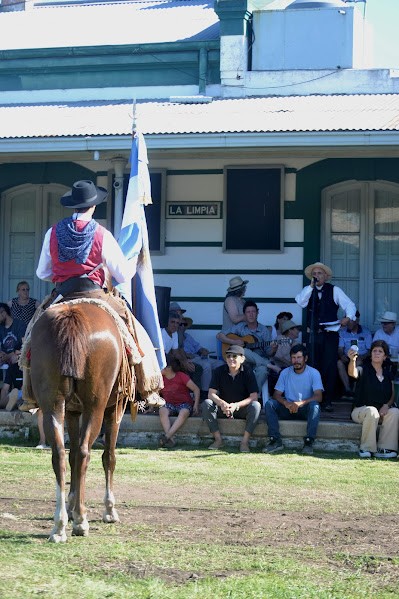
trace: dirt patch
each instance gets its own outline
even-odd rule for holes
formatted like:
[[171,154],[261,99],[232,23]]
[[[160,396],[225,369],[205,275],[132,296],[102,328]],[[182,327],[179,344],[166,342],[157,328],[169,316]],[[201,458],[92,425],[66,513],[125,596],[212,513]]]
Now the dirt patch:
[[[118,501],[118,512],[123,525],[118,530],[118,538],[129,537],[134,530],[145,530],[154,538],[164,541],[180,539],[184,543],[205,543],[217,540],[221,544],[245,546],[284,546],[298,549],[311,547],[322,548],[326,555],[347,554],[348,565],[358,556],[370,556],[367,567],[370,572],[381,567],[380,558],[387,561],[398,555],[397,542],[399,535],[399,520],[391,514],[374,516],[326,514],[321,511],[310,513],[263,510],[188,508],[169,505],[132,505]],[[49,533],[55,502],[36,499],[8,498],[0,498],[0,523],[2,530],[28,535],[45,536]],[[93,534],[98,526],[102,526],[101,519],[102,506],[100,500],[94,504],[88,501],[89,518]],[[179,502],[184,504],[184,498],[180,494]],[[378,556],[380,561],[373,561],[373,556]]]

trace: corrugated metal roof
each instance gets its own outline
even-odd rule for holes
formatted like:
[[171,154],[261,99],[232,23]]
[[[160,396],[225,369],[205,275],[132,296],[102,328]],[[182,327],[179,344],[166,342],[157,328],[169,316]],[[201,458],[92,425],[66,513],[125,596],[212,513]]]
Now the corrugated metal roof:
[[[140,130],[145,134],[199,134],[297,132],[382,131],[399,131],[399,94],[385,95],[309,96],[232,99],[219,99],[203,104],[182,104],[166,102],[137,102],[137,119]],[[39,105],[0,106],[0,139],[105,136],[130,135],[133,109],[131,102],[98,102],[94,103],[74,103]]]
[[36,7],[30,10],[0,13],[0,50],[6,50],[63,47],[138,44],[200,40],[210,40],[219,39],[219,21],[213,7],[213,0],[154,0],[145,2],[57,6]]

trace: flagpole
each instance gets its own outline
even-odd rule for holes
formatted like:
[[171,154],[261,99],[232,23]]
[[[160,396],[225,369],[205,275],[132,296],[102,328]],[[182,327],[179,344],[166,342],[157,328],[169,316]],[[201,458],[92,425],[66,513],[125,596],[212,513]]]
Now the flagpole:
[[[136,274],[133,278],[133,281],[131,286],[132,298],[131,297],[132,303],[132,309],[134,315],[136,312],[136,297],[137,283],[137,279]],[[133,146],[133,142],[136,132],[137,121],[136,104],[136,99],[134,96],[133,100],[133,104],[132,127],[132,148]]]

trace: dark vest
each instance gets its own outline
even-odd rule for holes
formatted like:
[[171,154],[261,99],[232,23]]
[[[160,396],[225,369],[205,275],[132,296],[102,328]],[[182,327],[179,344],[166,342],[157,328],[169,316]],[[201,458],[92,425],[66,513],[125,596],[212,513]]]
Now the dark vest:
[[329,283],[325,283],[321,290],[321,300],[319,296],[320,291],[314,288],[307,307],[307,326],[311,327],[313,304],[315,309],[314,321],[316,330],[319,327],[320,323],[333,322],[337,320],[338,305],[335,302],[333,296],[333,285]]

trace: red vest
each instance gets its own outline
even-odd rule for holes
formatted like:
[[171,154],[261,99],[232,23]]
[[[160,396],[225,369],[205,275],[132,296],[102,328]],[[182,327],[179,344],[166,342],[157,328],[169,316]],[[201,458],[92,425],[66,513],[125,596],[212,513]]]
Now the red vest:
[[[98,225],[95,232],[91,249],[88,258],[84,264],[79,264],[74,260],[70,260],[66,262],[60,262],[58,252],[58,243],[56,235],[56,226],[52,227],[50,242],[50,253],[52,261],[52,269],[53,273],[52,280],[55,283],[61,283],[72,277],[78,277],[87,274],[102,262],[102,256],[103,238],[105,229],[100,225]],[[103,269],[100,269],[88,277],[94,282],[102,287],[104,283],[105,277]],[[87,221],[75,220],[77,230],[81,231],[87,225]]]

